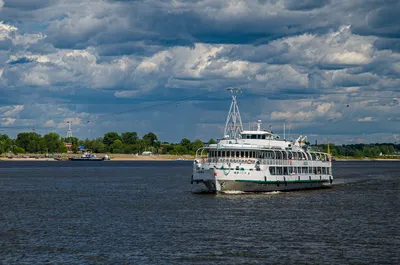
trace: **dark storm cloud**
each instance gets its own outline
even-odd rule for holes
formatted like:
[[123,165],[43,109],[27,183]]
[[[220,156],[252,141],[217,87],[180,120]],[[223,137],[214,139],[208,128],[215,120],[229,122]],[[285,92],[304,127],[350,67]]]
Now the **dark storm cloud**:
[[[328,31],[330,27],[325,22],[321,23],[318,20],[319,14],[310,17],[307,13],[286,12],[277,9],[276,14],[269,16],[264,16],[256,10],[252,10],[247,14],[240,16],[230,16],[228,11],[224,10],[227,4],[220,1],[214,2],[210,12],[205,11],[200,2],[183,2],[185,7],[176,7],[170,2],[148,1],[112,1],[120,5],[96,12],[89,16],[84,13],[80,15],[71,15],[51,24],[47,30],[48,38],[57,48],[75,48],[82,49],[89,46],[111,43],[123,43],[135,41],[145,41],[164,46],[193,46],[195,42],[210,43],[242,44],[261,43],[266,43],[272,40],[287,36],[292,36],[299,33],[309,31],[323,33]],[[258,3],[260,8],[269,8]]]
[[310,10],[314,9],[321,8],[329,4],[330,4],[331,1],[329,0],[305,0],[301,1],[295,0],[284,0],[285,7],[289,10]]
[[15,60],[8,62],[8,64],[12,65],[19,64],[23,64],[33,62],[33,60],[28,58],[22,57],[23,58],[19,58]]
[[400,53],[400,39],[396,39],[380,38],[381,39],[377,39],[374,43],[375,47],[379,50],[390,50],[395,52]]
[[47,7],[51,5],[55,5],[60,1],[58,0],[4,0],[4,7],[7,8],[12,8],[24,10],[34,10],[43,8]]
[[[389,0],[387,1],[366,1],[360,5],[356,6],[354,2],[349,2],[349,7],[356,11],[360,11],[354,14],[352,22],[352,28],[354,33],[362,35],[370,35],[387,38],[400,38],[400,16],[398,16],[400,9],[400,1]],[[342,12],[348,12],[343,10]]]

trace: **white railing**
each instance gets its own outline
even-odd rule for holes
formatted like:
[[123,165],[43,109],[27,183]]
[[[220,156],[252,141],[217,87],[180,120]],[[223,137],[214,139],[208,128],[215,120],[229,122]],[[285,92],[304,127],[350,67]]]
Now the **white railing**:
[[245,158],[237,158],[225,157],[215,158],[217,157],[209,158],[205,157],[201,158],[196,158],[203,163],[231,163],[248,164],[252,164],[258,161],[262,164],[267,165],[290,166],[302,167],[306,166],[317,167],[324,167],[332,165],[330,161],[318,160],[293,160],[271,159],[267,159]]

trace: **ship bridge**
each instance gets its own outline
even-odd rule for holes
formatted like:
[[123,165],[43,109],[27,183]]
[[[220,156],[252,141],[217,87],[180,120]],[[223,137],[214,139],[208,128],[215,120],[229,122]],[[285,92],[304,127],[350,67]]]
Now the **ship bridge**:
[[278,140],[279,138],[279,136],[275,134],[271,131],[245,131],[241,132],[241,138],[244,139],[265,139]]
[[242,131],[240,134],[242,139],[262,139],[275,140],[279,140],[279,136],[276,134],[275,134],[270,130],[261,130],[261,120],[258,120],[257,123],[257,130],[253,131],[255,130]]

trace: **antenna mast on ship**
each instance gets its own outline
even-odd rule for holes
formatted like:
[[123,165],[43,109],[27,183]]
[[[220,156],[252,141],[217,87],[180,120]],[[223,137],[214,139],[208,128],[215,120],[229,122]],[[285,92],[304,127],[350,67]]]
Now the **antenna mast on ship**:
[[224,137],[237,138],[241,138],[241,134],[240,134],[243,130],[243,128],[240,114],[236,99],[236,95],[243,90],[240,89],[242,88],[228,88],[227,90],[231,92],[232,94],[232,101],[227,119],[225,127],[224,136]]

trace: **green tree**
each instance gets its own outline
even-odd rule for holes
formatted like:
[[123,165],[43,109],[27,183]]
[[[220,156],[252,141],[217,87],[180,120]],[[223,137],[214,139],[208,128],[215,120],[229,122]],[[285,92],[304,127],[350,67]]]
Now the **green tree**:
[[211,144],[216,144],[217,142],[212,138],[206,143],[210,145]]
[[175,145],[172,151],[172,153],[170,152],[172,154],[181,155],[186,154],[188,153],[188,149],[185,147],[179,144],[177,145]]
[[76,137],[69,137],[61,140],[64,142],[69,143],[70,143],[78,145],[80,140]]
[[154,145],[158,139],[156,135],[154,133],[150,132],[148,133],[142,137],[143,140],[146,146],[154,146]]
[[117,132],[109,132],[105,134],[103,138],[103,143],[108,147],[109,147],[115,142],[113,141],[120,140],[121,140],[120,137]]
[[114,153],[123,153],[123,145],[121,140],[118,139],[113,142],[113,143],[110,147],[111,152]]
[[180,141],[180,145],[181,145],[185,147],[189,147],[189,146],[191,142],[189,139],[185,138],[184,138]]
[[138,145],[136,144],[131,144],[127,145],[124,145],[123,148],[123,153],[128,154],[138,153]]
[[12,151],[15,155],[21,154],[26,152],[25,151],[23,148],[16,146],[15,146]]
[[41,151],[40,141],[42,137],[38,134],[34,132],[24,132],[18,134],[15,142],[17,146],[23,148],[26,152],[31,153],[37,153],[37,152]]
[[135,132],[125,132],[123,133],[122,134],[122,143],[125,144],[136,144],[138,139],[139,139],[137,133]]
[[196,140],[190,144],[189,149],[191,154],[195,154],[195,153],[199,148],[203,147],[203,142],[200,140],[198,139]]
[[60,152],[61,150],[61,146],[63,146],[64,145],[60,137],[57,133],[52,132],[43,136],[43,143],[41,143],[41,149],[44,147],[45,150],[42,150],[51,153]]
[[9,152],[11,150],[12,144],[13,144],[11,139],[10,139],[8,135],[4,134],[0,134],[0,154]]
[[96,139],[91,141],[90,145],[90,149],[92,152],[99,153],[106,153],[107,151],[107,147],[103,142],[103,138],[98,138]]
[[72,143],[71,150],[73,153],[77,153],[78,151],[78,145],[76,143]]

